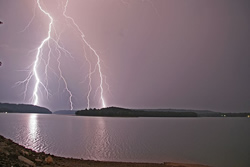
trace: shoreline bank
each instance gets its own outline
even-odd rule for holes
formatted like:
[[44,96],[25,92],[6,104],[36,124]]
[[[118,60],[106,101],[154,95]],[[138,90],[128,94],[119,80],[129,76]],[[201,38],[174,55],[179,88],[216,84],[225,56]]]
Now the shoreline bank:
[[9,166],[18,167],[34,166],[51,167],[105,167],[109,166],[114,167],[208,167],[210,166],[195,164],[187,164],[167,162],[161,163],[142,163],[122,162],[112,162],[88,160],[69,158],[60,157],[48,154],[46,154],[43,152],[36,152],[30,149],[28,149],[16,143],[9,139],[7,139],[1,135],[0,136],[0,167],[11,167]]

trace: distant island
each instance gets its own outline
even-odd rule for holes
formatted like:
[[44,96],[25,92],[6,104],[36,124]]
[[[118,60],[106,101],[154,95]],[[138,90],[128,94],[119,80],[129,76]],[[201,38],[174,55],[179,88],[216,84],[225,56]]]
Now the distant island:
[[47,114],[51,114],[52,112],[48,109],[43,107],[27,104],[16,104],[4,103],[0,103],[0,113],[34,113]]
[[107,107],[109,108],[95,109],[87,109],[78,111],[77,110],[75,114],[78,116],[92,116],[111,117],[197,117],[198,115],[197,113],[193,112],[176,112],[172,111],[168,112],[156,111],[150,111],[142,110],[128,109],[116,107]]
[[250,118],[250,113],[226,113],[218,112],[207,110],[202,110],[182,109],[129,109],[117,107],[107,107],[109,108],[95,109],[88,109],[77,111],[76,110],[75,115],[80,116],[90,116],[111,117],[246,117]]
[[250,117],[250,113],[226,113],[218,112],[207,110],[201,110],[185,109],[144,109],[144,111],[153,111],[170,112],[195,112],[198,116],[199,117]]

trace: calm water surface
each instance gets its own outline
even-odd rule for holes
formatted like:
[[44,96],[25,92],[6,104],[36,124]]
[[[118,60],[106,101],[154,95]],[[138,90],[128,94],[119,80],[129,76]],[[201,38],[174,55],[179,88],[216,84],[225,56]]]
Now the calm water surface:
[[250,167],[250,118],[116,118],[94,117],[82,117],[54,115],[26,114],[0,114],[0,134],[15,141],[20,144],[36,151],[42,151],[56,155],[62,156],[95,160],[116,161],[147,162],[163,162],[167,161],[182,162],[206,164],[217,167]]

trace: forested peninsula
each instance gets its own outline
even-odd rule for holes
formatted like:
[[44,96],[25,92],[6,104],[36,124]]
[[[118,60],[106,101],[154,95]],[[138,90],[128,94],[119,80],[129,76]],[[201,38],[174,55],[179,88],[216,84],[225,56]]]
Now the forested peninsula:
[[47,114],[51,114],[52,112],[48,109],[43,107],[27,104],[18,104],[4,103],[0,103],[0,113],[34,113]]
[[193,112],[176,112],[172,111],[170,112],[152,111],[138,110],[132,109],[128,109],[116,107],[107,107],[109,108],[95,109],[88,109],[77,111],[75,114],[79,116],[92,116],[111,117],[196,117],[198,116],[197,113]]

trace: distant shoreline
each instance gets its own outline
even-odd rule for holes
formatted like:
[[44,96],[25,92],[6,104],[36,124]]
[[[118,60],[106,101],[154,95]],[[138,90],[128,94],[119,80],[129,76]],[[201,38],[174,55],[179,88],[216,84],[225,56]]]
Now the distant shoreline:
[[46,165],[58,167],[73,167],[77,166],[82,167],[86,166],[93,167],[105,167],[103,166],[120,167],[181,167],[208,167],[210,166],[195,164],[173,163],[174,162],[154,163],[143,163],[121,162],[114,162],[102,161],[86,160],[70,158],[67,158],[46,154],[43,152],[40,153],[24,147],[16,143],[9,139],[7,139],[1,135],[0,136],[0,166],[27,166],[25,165],[34,166],[44,166]]
[[198,117],[198,114],[194,112],[179,112],[171,111],[167,112],[157,111],[151,111],[139,110],[129,109],[117,107],[106,107],[108,108],[96,109],[87,109],[78,111],[77,110],[75,114],[78,116],[93,116],[112,117]]
[[110,107],[98,109],[94,108],[93,109],[89,108],[90,109],[76,110],[61,110],[53,112],[53,113],[48,109],[47,108],[34,105],[26,104],[1,103],[0,101],[0,113],[28,113],[51,114],[71,115],[84,116],[97,116],[104,117],[136,117],[246,117],[250,118],[250,114],[249,112],[241,113],[226,113],[218,112],[207,110],[183,109],[132,109],[116,107]]

